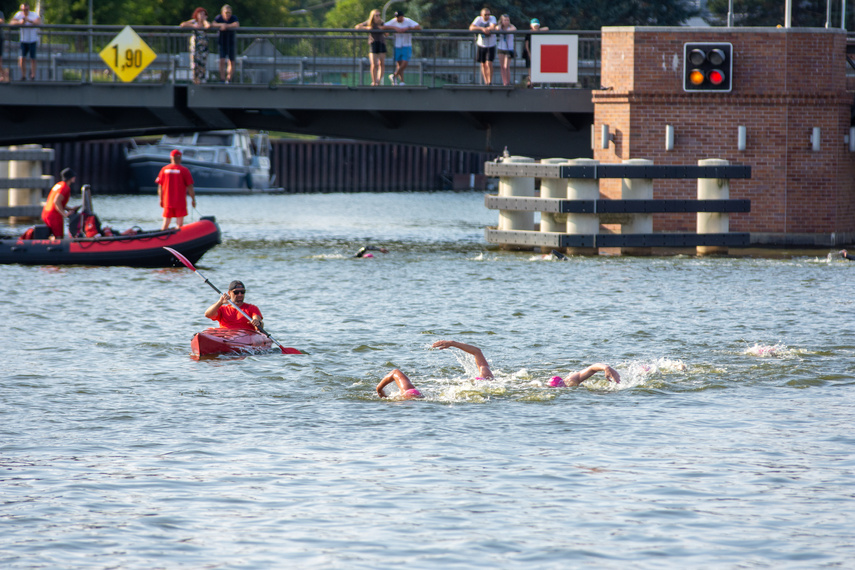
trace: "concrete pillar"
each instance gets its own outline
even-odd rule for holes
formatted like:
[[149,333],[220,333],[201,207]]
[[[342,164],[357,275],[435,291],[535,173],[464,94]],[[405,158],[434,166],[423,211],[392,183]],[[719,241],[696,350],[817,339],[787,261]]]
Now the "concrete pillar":
[[[729,233],[729,213],[698,212],[697,217],[697,234],[716,233]],[[698,179],[698,200],[717,199],[729,199],[729,179]],[[728,248],[723,246],[697,246],[696,250],[698,255],[711,254],[728,254]],[[728,160],[718,159],[702,159],[697,161],[699,166],[725,166],[730,164]]]
[[[567,179],[566,188],[566,196],[568,200],[598,200],[600,196],[599,179]],[[598,214],[582,214],[568,213],[566,220],[566,233],[580,235],[597,235],[600,231],[600,223]],[[565,252],[569,255],[584,255],[593,256],[598,255],[598,247],[568,247]],[[568,165],[575,166],[591,166],[599,164],[597,160],[581,158],[568,161]]]
[[[9,205],[9,194],[8,189],[0,189],[0,207],[5,207]],[[0,179],[5,179],[9,177],[8,172],[8,161],[0,161]]]
[[[567,184],[566,180],[559,178],[542,178],[540,188],[540,198],[566,199],[567,193]],[[541,212],[540,232],[564,233],[566,229],[566,214]],[[562,158],[550,158],[539,161],[543,164],[569,164],[568,159]],[[552,248],[546,247],[541,247],[541,253],[549,253]]]
[[[40,177],[42,174],[41,162],[37,161],[21,160],[9,161],[8,174],[10,179],[21,178]],[[10,188],[8,192],[8,206],[21,206],[38,205],[41,201],[41,190],[28,188]],[[42,149],[41,145],[30,144],[9,147],[12,150],[23,150]],[[26,218],[16,217],[9,217],[10,223],[15,223]]]
[[[631,179],[623,178],[621,184],[621,199],[626,200],[648,200],[653,199],[653,179]],[[653,233],[653,219],[652,214],[631,214],[627,222],[622,224],[621,234],[648,234]],[[625,247],[621,249],[621,255],[652,255],[652,247]],[[641,159],[630,159],[622,161],[623,164],[645,166],[654,164],[653,160]]]
[[[535,185],[533,177],[499,177],[498,196],[503,197],[534,197],[534,189]],[[534,212],[510,211],[500,210],[497,230],[519,230],[534,231]],[[534,159],[528,157],[512,156],[504,159],[502,163],[535,163]],[[515,249],[516,247],[506,245],[502,247]]]

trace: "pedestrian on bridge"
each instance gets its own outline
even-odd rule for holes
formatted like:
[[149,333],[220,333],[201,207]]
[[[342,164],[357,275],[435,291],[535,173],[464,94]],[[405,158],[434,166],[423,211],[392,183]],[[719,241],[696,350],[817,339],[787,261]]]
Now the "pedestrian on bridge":
[[30,80],[34,80],[36,73],[36,54],[39,37],[39,31],[37,27],[43,22],[38,14],[30,11],[30,7],[28,3],[22,3],[19,10],[8,23],[15,25],[21,26],[20,35],[20,42],[21,54],[19,60],[22,80],[26,80],[26,59],[30,58]]
[[405,16],[402,10],[395,11],[395,17],[387,22],[386,26],[395,29],[394,40],[395,52],[394,50],[395,72],[389,76],[392,85],[404,85],[404,78],[403,74],[413,53],[412,42],[412,34],[407,32],[414,30],[422,30],[421,26],[413,20]]
[[197,7],[194,11],[191,19],[180,23],[180,28],[193,28],[193,35],[190,40],[190,64],[194,83],[199,84],[204,82],[206,78],[206,67],[208,55],[208,45],[207,30],[212,26],[208,19],[208,13],[203,7]]
[[232,8],[230,5],[226,4],[222,6],[220,14],[215,17],[213,26],[219,30],[218,36],[219,54],[219,69],[220,79],[229,84],[233,78],[234,64],[236,57],[236,30],[240,25],[237,17],[233,15]]
[[385,25],[379,9],[375,9],[371,11],[367,20],[356,25],[355,29],[369,29],[373,31],[368,34],[370,71],[372,82],[372,86],[379,86],[383,84],[383,79],[385,68],[385,58],[387,51],[385,40],[385,29],[394,29]]
[[[6,75],[2,63],[3,56],[4,46],[5,41],[2,27],[0,27],[0,82],[4,82],[7,81]],[[5,19],[4,13],[0,10],[0,25],[5,24]]]
[[510,67],[512,60],[515,56],[514,34],[506,32],[515,32],[517,28],[510,22],[510,18],[508,14],[502,14],[498,24],[497,45],[497,49],[499,58],[502,83],[505,87],[511,85],[511,71]]
[[491,86],[493,74],[493,63],[495,59],[497,42],[496,35],[491,32],[498,30],[497,20],[491,13],[489,8],[484,7],[469,27],[470,31],[475,31],[480,32],[477,37],[476,42],[476,61],[481,64],[481,72],[484,85]]

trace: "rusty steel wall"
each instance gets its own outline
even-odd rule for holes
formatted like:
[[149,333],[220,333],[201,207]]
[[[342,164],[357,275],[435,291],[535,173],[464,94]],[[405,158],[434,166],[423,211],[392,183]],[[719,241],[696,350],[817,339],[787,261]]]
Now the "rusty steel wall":
[[[484,162],[495,157],[487,153],[451,150],[390,143],[377,143],[348,140],[287,140],[271,140],[272,171],[276,176],[275,186],[284,188],[287,193],[391,191],[429,191],[454,188],[455,175],[482,174]],[[131,144],[127,139],[106,140],[58,143],[43,145],[56,151],[54,163],[44,163],[44,172],[58,178],[62,168],[71,167],[78,175],[78,185],[90,184],[94,193],[129,193],[129,171],[123,150]]]

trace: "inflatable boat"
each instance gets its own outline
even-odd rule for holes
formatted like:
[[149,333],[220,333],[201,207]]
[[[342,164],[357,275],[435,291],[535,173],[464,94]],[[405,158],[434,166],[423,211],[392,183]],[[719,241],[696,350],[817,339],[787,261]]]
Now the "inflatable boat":
[[150,267],[172,267],[180,264],[175,257],[162,247],[167,246],[178,251],[195,263],[210,249],[221,243],[221,233],[214,217],[203,217],[198,221],[187,224],[180,229],[156,230],[131,230],[120,235],[66,238],[61,240],[41,239],[26,239],[22,237],[0,236],[0,263],[7,264],[48,265],[78,265]]

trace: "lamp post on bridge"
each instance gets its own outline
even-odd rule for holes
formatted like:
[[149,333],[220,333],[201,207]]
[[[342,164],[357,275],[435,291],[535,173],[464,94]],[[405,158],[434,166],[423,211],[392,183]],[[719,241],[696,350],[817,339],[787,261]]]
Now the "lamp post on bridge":
[[384,5],[382,9],[382,14],[381,16],[384,22],[386,22],[386,15],[387,9],[392,3],[399,2],[403,2],[407,0],[388,0]]

